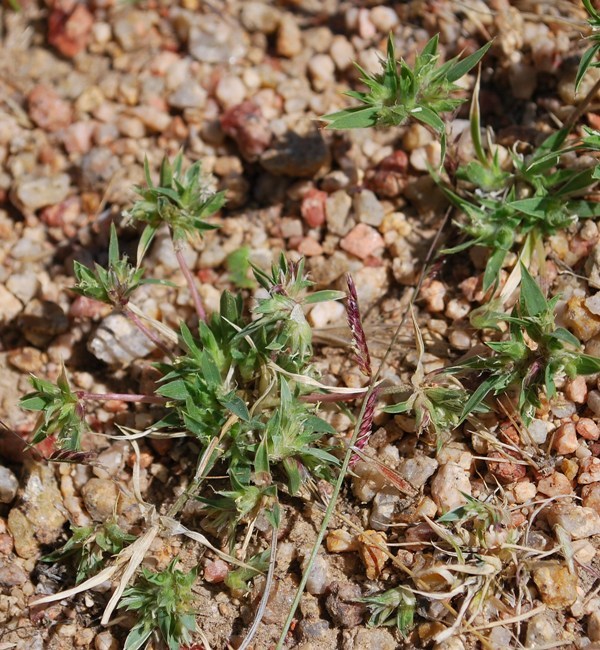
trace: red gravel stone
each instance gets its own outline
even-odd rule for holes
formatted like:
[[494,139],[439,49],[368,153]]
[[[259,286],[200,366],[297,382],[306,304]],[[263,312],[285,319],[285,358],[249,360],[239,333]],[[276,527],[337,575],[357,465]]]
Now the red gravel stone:
[[72,120],[72,109],[70,104],[61,98],[51,87],[41,84],[34,87],[30,92],[28,98],[29,116],[36,125],[47,131],[53,132],[68,127]]
[[48,42],[53,46],[63,55],[70,58],[74,57],[87,46],[94,21],[93,16],[84,4],[78,3],[72,12],[68,13],[58,8],[53,9],[48,18]]

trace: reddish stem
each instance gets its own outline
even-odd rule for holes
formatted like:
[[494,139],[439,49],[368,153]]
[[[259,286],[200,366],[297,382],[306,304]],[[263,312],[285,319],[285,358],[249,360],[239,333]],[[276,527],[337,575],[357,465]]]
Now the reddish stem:
[[166,355],[171,359],[175,358],[173,352],[166,347],[166,346],[156,333],[146,326],[140,318],[126,307],[123,307],[122,313],[146,336]]
[[116,400],[128,402],[159,404],[165,404],[169,401],[166,398],[159,396],[135,394],[109,393],[92,393],[85,391],[77,391],[76,394],[77,398],[81,400],[92,400],[103,401]]
[[183,251],[178,247],[177,243],[174,243],[175,254],[182,272],[185,278],[191,293],[193,302],[199,319],[203,321],[207,321],[207,316],[199,293],[195,281],[195,279],[184,257]]

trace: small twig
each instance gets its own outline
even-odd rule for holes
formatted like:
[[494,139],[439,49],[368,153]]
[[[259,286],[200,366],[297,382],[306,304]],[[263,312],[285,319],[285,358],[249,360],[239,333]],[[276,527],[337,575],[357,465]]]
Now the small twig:
[[190,291],[192,298],[198,317],[201,321],[207,321],[207,316],[194,277],[185,259],[182,249],[174,242],[175,255]]

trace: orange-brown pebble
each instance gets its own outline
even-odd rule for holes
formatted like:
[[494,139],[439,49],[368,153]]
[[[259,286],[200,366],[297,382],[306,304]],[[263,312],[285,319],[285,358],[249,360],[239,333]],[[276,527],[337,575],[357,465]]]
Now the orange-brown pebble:
[[383,533],[372,530],[368,530],[356,536],[359,544],[359,554],[366,570],[367,577],[372,580],[377,579],[388,559],[388,555],[381,549],[386,547],[386,538]]
[[575,425],[571,422],[568,422],[559,426],[555,433],[553,443],[553,447],[558,454],[564,455],[572,453],[577,449],[578,444]]
[[600,429],[596,423],[592,419],[588,418],[580,418],[576,425],[576,430],[579,435],[583,438],[587,440],[592,440],[594,441],[600,439]]
[[573,492],[571,483],[565,475],[559,472],[555,472],[547,477],[542,478],[538,483],[538,492],[546,496],[553,496],[570,494]]

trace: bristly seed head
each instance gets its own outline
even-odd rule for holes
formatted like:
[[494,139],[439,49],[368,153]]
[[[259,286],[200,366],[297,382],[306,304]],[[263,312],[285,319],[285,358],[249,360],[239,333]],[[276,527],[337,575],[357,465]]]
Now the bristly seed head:
[[[368,397],[361,423],[355,446],[361,451],[366,445],[371,434],[376,404],[379,392],[379,388],[375,387]],[[350,467],[353,467],[359,459],[358,454],[355,454],[350,461]]]
[[346,309],[348,324],[352,334],[352,342],[355,353],[355,359],[361,372],[366,376],[370,378],[372,377],[371,361],[365,333],[362,325],[356,289],[354,282],[350,274],[347,274],[346,278],[348,289],[348,293],[346,301]]

